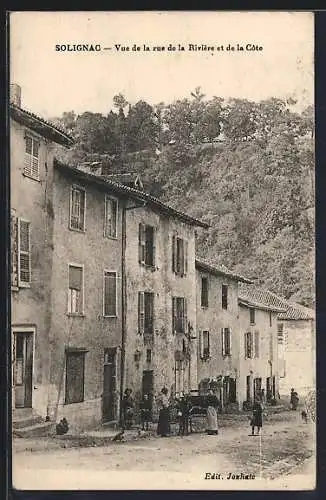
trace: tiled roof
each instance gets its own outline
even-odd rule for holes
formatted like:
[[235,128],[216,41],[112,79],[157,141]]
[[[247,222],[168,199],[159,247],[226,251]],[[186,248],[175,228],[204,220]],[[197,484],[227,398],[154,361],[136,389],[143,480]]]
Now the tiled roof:
[[235,273],[228,269],[223,265],[212,265],[202,261],[196,259],[195,264],[197,269],[201,271],[207,272],[213,274],[227,277],[231,279],[233,279],[239,282],[248,283],[252,283],[252,281],[247,278],[244,277]]
[[128,196],[133,199],[140,201],[158,211],[178,218],[188,224],[199,227],[208,228],[208,224],[192,217],[171,207],[163,202],[147,193],[101,176],[87,173],[77,168],[66,165],[56,160],[53,165],[57,168],[69,174],[92,183],[100,185],[109,188],[113,191],[122,195]]
[[247,302],[253,307],[257,304],[262,306],[266,306],[273,309],[275,311],[279,310],[278,319],[283,320],[303,320],[314,319],[315,315],[314,310],[305,307],[299,304],[293,303],[265,289],[253,285],[249,286],[240,284],[239,289],[239,301],[244,303]]
[[69,146],[73,145],[74,141],[72,137],[67,134],[64,130],[47,121],[33,113],[30,112],[12,103],[10,105],[10,114],[13,119],[18,122],[30,128],[38,133],[43,136],[57,143],[65,146]]

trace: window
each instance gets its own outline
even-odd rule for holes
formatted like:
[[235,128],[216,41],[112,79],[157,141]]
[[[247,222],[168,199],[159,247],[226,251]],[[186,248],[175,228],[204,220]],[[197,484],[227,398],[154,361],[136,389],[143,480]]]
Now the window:
[[259,357],[259,333],[260,332],[256,331],[254,333],[254,357],[257,358]]
[[104,237],[115,238],[117,237],[117,215],[118,205],[117,200],[109,197],[105,195],[105,206],[104,229]]
[[30,240],[30,223],[22,219],[18,219],[18,272],[19,286],[29,286],[31,279],[31,263]]
[[151,363],[152,357],[152,353],[151,349],[147,349],[146,352],[146,361],[147,363]]
[[188,244],[187,240],[180,238],[173,234],[172,241],[172,271],[176,274],[182,276],[186,275],[188,271]]
[[251,332],[247,332],[246,334],[245,332],[245,357],[248,358],[252,358],[253,351],[252,338],[252,334]]
[[278,323],[277,327],[278,343],[279,345],[283,345],[284,343],[284,334],[283,323]]
[[79,266],[69,265],[69,279],[68,302],[68,314],[83,314],[83,268]]
[[210,358],[210,340],[209,331],[202,331],[199,336],[200,356],[201,359],[206,360]]
[[222,328],[221,335],[222,333],[222,356],[231,356],[231,333],[229,328]]
[[24,170],[24,174],[34,179],[39,180],[39,155],[40,141],[37,140],[27,135],[25,138],[25,149]]
[[70,206],[70,229],[81,231],[85,231],[85,209],[86,195],[85,190],[76,186],[71,187]]
[[269,320],[270,326],[271,328],[273,323],[272,320],[272,312],[270,312],[269,315]]
[[222,309],[227,309],[228,307],[228,286],[226,285],[222,285]]
[[143,334],[152,336],[154,331],[154,294],[150,292],[138,292],[138,330],[139,334]]
[[183,297],[172,297],[172,323],[173,333],[186,333],[187,323],[187,300]]
[[103,304],[104,308],[103,315],[106,316],[117,316],[117,289],[116,285],[117,277],[115,272],[104,271],[104,300]]
[[76,350],[71,352],[67,351],[66,354],[66,376],[65,399],[65,404],[78,403],[84,401],[84,379],[85,357],[86,350],[79,351]]
[[249,310],[250,320],[250,324],[253,325],[255,324],[255,310],[254,308],[250,308]]
[[209,331],[203,331],[203,357],[204,359],[208,359],[210,356],[210,346]]
[[208,278],[206,277],[202,277],[201,282],[201,306],[204,307],[208,307]]
[[154,236],[155,231],[153,227],[149,225],[139,224],[139,262],[146,265],[150,266],[154,266],[155,262],[155,234]]

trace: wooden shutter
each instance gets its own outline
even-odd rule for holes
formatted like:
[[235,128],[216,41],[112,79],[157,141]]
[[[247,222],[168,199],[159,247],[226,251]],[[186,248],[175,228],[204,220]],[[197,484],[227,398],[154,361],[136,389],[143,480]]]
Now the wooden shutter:
[[18,270],[19,284],[29,284],[31,280],[31,266],[30,243],[30,224],[29,222],[18,219]]
[[247,338],[247,333],[245,333],[244,336],[244,352],[245,358],[248,358],[248,353]]
[[186,275],[188,272],[188,241],[186,240],[184,240],[184,274]]
[[153,246],[152,251],[153,255],[152,264],[154,267],[156,264],[156,246],[157,232],[157,228],[155,227],[153,227],[153,237],[152,244]]
[[104,279],[104,316],[115,316],[116,314],[116,272],[105,272]]
[[145,243],[146,243],[145,239],[146,239],[145,235],[146,227],[144,224],[140,223],[139,226],[139,261],[140,263],[144,263],[145,261]]
[[255,353],[255,357],[259,358],[259,332],[257,331],[255,331],[254,335],[254,339],[255,347],[254,345]]
[[11,232],[11,285],[14,287],[18,287],[18,223],[17,218],[14,211],[12,209],[11,214],[11,228],[10,226]]
[[229,354],[232,355],[232,331],[229,327]]
[[172,297],[172,331],[174,335],[176,332],[177,320],[176,313],[177,315],[176,297]]
[[145,307],[144,292],[139,292],[138,295],[138,333],[140,334],[144,334],[145,313]]
[[185,297],[183,300],[183,331],[186,335],[188,332],[188,328],[187,311],[187,300]]
[[184,239],[180,239],[179,241],[180,247],[180,256],[179,271],[182,277],[185,273],[185,241]]
[[200,354],[200,358],[203,359],[204,355],[204,351],[203,336],[203,332],[201,331],[199,331],[199,346]]
[[225,356],[225,341],[224,332],[224,328],[221,328],[221,338],[222,352],[222,356]]
[[84,367],[85,353],[67,353],[66,362],[66,383],[65,400],[66,404],[72,403],[76,403],[84,401]]
[[176,238],[177,240],[175,233],[172,237],[172,271],[175,272],[176,272],[176,263],[177,255],[176,242]]

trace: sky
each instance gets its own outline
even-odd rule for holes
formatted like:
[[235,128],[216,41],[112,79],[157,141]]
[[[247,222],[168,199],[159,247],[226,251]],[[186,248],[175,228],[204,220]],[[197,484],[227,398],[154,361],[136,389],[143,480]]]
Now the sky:
[[[121,92],[132,105],[142,99],[153,105],[162,101],[166,104],[188,96],[199,85],[208,99],[214,96],[226,98],[232,97],[259,100],[271,97],[297,97],[300,108],[313,103],[314,79],[313,63],[314,49],[313,14],[308,12],[87,12],[58,12],[14,12],[10,14],[10,81],[19,84],[22,89],[22,107],[46,118],[59,116],[65,111],[73,110],[78,114],[89,111],[107,114],[112,108],[112,97]],[[55,44],[98,44],[102,49],[97,52],[55,51]],[[178,48],[179,43],[187,49],[190,44],[214,46],[214,51],[167,51],[169,43]],[[263,50],[226,51],[228,44],[236,48],[237,44],[245,47],[249,44],[261,46]],[[151,51],[131,51],[134,44],[142,48],[145,43]],[[131,47],[129,51],[116,51],[115,44]],[[154,51],[153,46],[165,46],[165,52]]]

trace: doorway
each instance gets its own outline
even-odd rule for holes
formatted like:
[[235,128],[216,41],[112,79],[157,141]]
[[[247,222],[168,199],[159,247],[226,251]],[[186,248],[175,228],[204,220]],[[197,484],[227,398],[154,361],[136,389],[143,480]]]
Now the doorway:
[[251,388],[252,378],[249,374],[246,378],[246,400],[247,402],[251,402],[252,400],[252,392]]
[[261,398],[262,380],[263,379],[259,378],[260,377],[254,379],[254,400],[259,399]]
[[102,408],[102,417],[104,422],[114,421],[116,414],[115,402],[116,380],[116,348],[108,348],[104,350],[103,378],[103,385]]
[[14,377],[14,385],[15,407],[18,408],[32,408],[32,387],[33,365],[33,333],[29,332],[17,332],[19,331],[13,333],[14,349],[13,365]]
[[144,372],[143,370],[142,383],[142,399],[144,395],[144,394],[148,394],[151,405],[151,407],[153,403],[154,385],[154,381],[153,370],[145,370]]

